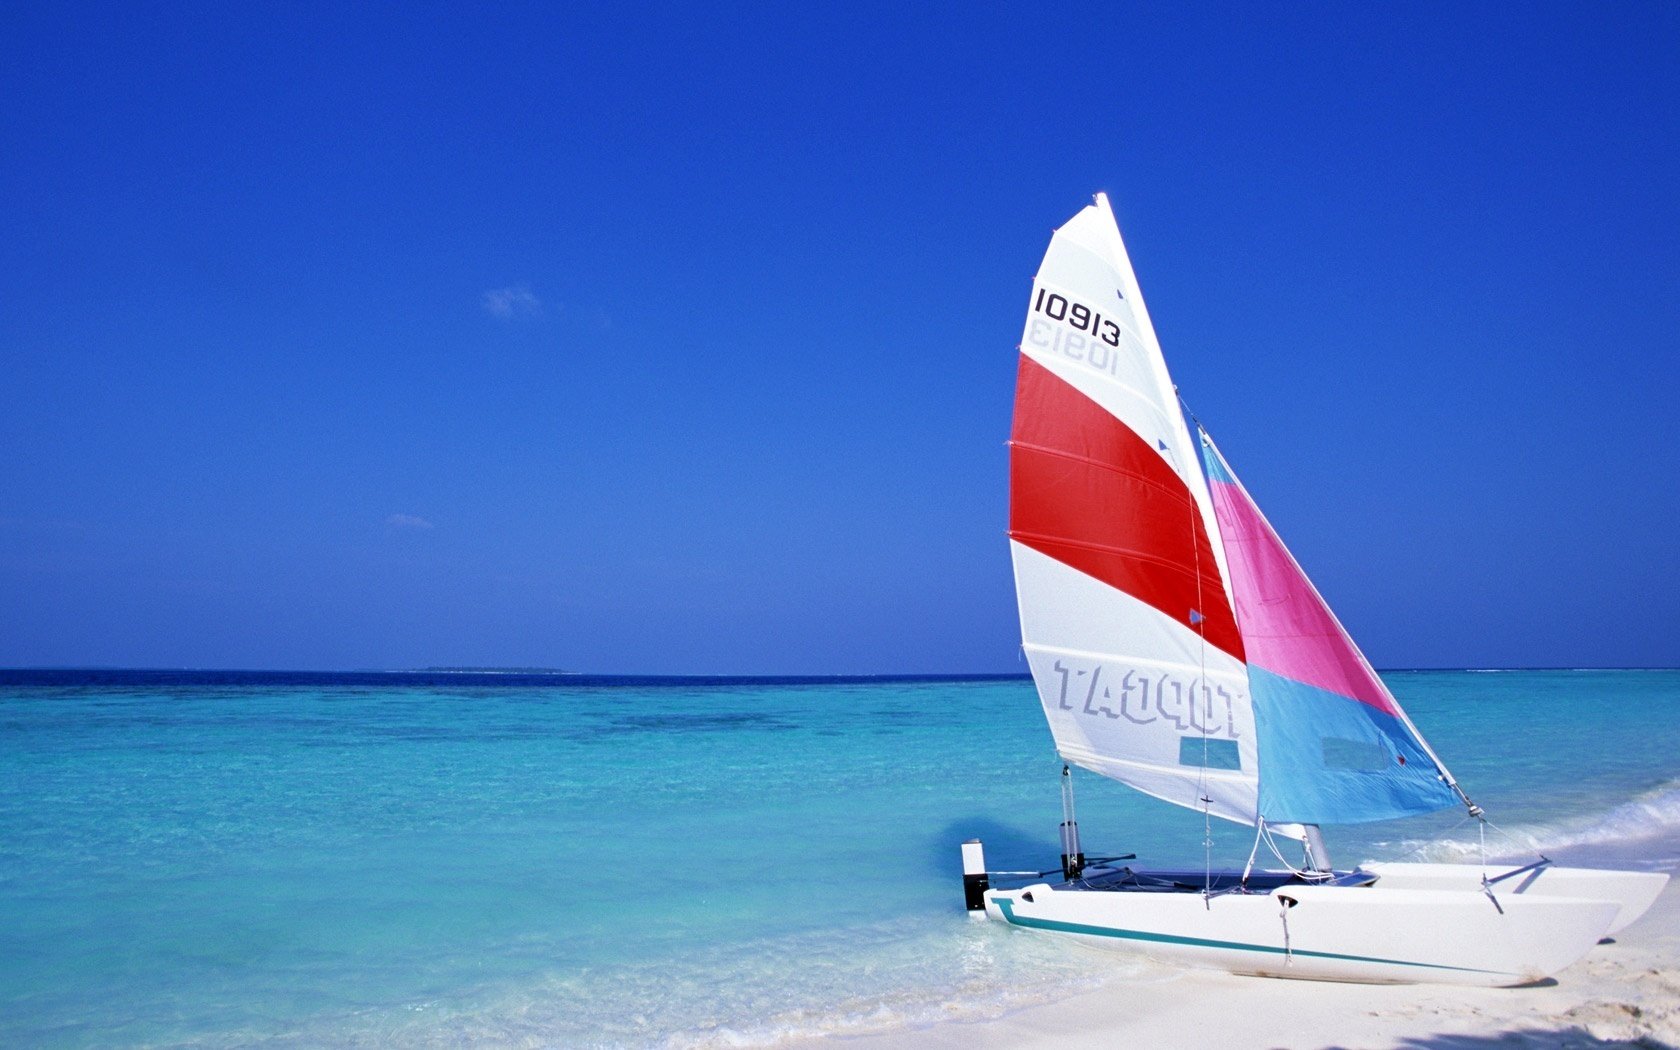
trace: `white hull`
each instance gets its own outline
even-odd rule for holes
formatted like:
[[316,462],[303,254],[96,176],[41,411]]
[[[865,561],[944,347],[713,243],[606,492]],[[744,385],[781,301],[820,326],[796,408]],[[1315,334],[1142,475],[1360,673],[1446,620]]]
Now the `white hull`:
[[[1492,890],[1502,902],[1510,896],[1535,897],[1568,897],[1615,901],[1620,907],[1607,932],[1614,935],[1644,914],[1660,894],[1669,877],[1662,873],[1546,866],[1493,883]],[[1379,876],[1379,885],[1385,888],[1458,891],[1482,894],[1482,875],[1495,879],[1515,865],[1488,866],[1457,864],[1374,863],[1361,865],[1362,870]]]
[[1574,963],[1606,934],[1620,907],[1611,901],[1527,894],[1501,897],[1501,912],[1483,895],[1450,890],[1397,889],[1374,886],[1287,886],[1267,894],[1223,894],[1207,900],[1198,892],[1138,892],[1060,889],[1038,884],[1014,890],[990,890],[985,894],[986,914],[1014,925],[1060,933],[1105,948],[1132,951],[1167,963],[1266,976],[1371,983],[1442,983],[1493,986],[1516,985],[1538,981]]

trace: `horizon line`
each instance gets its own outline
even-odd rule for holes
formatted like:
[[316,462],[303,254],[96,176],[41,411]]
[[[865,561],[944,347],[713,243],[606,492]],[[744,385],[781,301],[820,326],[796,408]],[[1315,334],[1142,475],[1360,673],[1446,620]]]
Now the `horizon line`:
[[[330,675],[344,674],[641,679],[923,679],[1031,679],[1030,671],[745,672],[625,672],[550,668],[448,665],[411,668],[240,667],[95,664],[34,664],[0,666],[0,674],[53,672]],[[1419,666],[1373,668],[1379,673],[1489,673],[1555,671],[1677,671],[1680,666],[1672,665],[1580,665],[1514,666]]]

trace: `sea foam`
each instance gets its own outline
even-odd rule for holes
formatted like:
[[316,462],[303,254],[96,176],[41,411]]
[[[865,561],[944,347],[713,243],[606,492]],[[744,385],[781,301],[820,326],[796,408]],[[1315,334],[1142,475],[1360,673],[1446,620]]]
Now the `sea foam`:
[[1484,848],[1490,858],[1515,859],[1536,854],[1567,853],[1574,859],[1590,861],[1591,852],[1597,850],[1606,860],[1658,869],[1672,864],[1675,856],[1680,855],[1680,779],[1672,780],[1601,812],[1552,821],[1500,827],[1491,823],[1485,842],[1459,833],[1447,838],[1405,841],[1399,845],[1410,859],[1448,863],[1474,861],[1482,856]]

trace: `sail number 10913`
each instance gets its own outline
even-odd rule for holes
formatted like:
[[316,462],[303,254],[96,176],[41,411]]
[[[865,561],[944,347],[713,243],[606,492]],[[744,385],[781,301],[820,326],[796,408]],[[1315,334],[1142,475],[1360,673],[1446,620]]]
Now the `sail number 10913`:
[[1034,301],[1033,312],[1042,314],[1052,320],[1065,323],[1080,331],[1096,336],[1109,345],[1117,348],[1120,344],[1120,329],[1114,320],[1103,317],[1100,313],[1084,304],[1073,301],[1059,293],[1051,292],[1046,288],[1040,287]]

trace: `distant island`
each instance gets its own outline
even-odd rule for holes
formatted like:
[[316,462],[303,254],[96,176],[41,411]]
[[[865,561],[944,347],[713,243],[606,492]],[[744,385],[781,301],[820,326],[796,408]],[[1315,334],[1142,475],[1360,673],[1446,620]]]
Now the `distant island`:
[[488,667],[466,666],[433,666],[417,669],[411,673],[452,673],[475,674],[533,674],[560,675],[577,673],[564,669],[541,667]]

